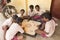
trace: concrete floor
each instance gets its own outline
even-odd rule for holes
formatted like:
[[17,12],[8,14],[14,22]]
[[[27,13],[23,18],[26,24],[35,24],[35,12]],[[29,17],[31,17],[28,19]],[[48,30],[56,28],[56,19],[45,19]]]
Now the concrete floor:
[[[38,35],[35,37],[31,37],[26,35],[25,39],[23,40],[60,40],[60,21],[58,19],[58,24],[59,24],[56,28],[55,32],[52,37],[48,38],[44,38],[39,35]],[[2,26],[1,28],[2,23],[6,20],[2,15],[2,13],[0,13],[0,40],[5,40],[3,39],[3,35]]]

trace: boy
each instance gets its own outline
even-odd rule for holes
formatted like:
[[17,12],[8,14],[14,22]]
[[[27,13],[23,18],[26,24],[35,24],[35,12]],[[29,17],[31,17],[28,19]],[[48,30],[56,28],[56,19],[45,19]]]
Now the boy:
[[37,15],[41,15],[46,11],[42,11],[39,5],[36,5],[35,7],[35,11]]
[[35,15],[34,7],[35,6],[31,5],[29,6],[30,10],[28,13],[28,17],[29,15],[30,17]]
[[24,15],[25,11],[24,9],[21,9],[19,14],[16,15],[19,17],[21,17],[26,16]]
[[[2,28],[4,32],[4,37],[5,37],[5,34],[7,30],[11,25],[15,19],[16,20],[16,18],[19,17],[17,15],[14,15],[5,21],[2,25]],[[5,39],[5,38],[4,39]]]
[[12,40],[14,36],[15,36],[17,32],[24,33],[24,31],[21,26],[21,24],[23,20],[23,19],[18,17],[16,20],[16,21],[13,22],[13,23],[7,31],[6,34],[6,40]]
[[36,33],[42,35],[44,37],[51,37],[53,34],[55,30],[55,21],[53,20],[51,15],[47,12],[43,14],[42,15],[42,20],[46,22],[45,25],[45,29],[43,30],[39,30],[41,29],[36,30]]

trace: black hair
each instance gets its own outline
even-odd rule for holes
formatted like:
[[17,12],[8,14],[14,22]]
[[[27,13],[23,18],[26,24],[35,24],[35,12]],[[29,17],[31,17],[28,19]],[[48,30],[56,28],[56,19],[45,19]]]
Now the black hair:
[[28,7],[34,9],[34,7],[35,6],[31,5]]
[[13,18],[15,20],[19,17],[17,15],[13,15],[12,19]]
[[35,8],[37,7],[40,8],[40,6],[38,5],[36,5]]
[[50,20],[52,19],[52,15],[50,15],[50,12],[46,12],[42,14],[41,17],[43,18],[44,17]]
[[24,20],[22,18],[18,17],[16,20],[17,23],[20,23]]
[[19,10],[25,12],[25,10],[23,9]]

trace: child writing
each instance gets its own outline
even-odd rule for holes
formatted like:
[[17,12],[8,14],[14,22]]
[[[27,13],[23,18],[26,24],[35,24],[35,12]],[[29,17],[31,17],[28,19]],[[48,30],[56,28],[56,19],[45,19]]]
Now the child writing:
[[7,31],[6,34],[6,40],[12,40],[16,34],[16,33],[20,32],[22,35],[24,33],[24,29],[23,31],[21,24],[23,20],[22,18],[18,17],[13,23]]
[[46,22],[45,25],[45,29],[43,30],[39,30],[41,29],[36,30],[36,33],[42,35],[44,37],[50,37],[54,34],[55,30],[55,22],[52,18],[52,16],[48,13],[50,12],[45,12],[47,13],[42,14],[42,20]]

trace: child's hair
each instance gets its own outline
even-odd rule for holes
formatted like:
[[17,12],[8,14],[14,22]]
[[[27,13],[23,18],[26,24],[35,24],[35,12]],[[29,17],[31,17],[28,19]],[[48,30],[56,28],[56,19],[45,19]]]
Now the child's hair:
[[51,16],[50,12],[46,12],[42,14],[41,17],[43,18],[44,17],[50,20],[52,19],[52,14]]
[[31,5],[28,7],[34,9],[34,7],[35,6]]
[[13,18],[15,20],[19,17],[17,15],[13,15],[12,19]]
[[35,8],[37,7],[40,8],[40,6],[38,5],[36,5]]
[[23,9],[19,10],[25,12],[25,10]]
[[17,23],[20,23],[24,20],[22,18],[18,17],[16,20]]

